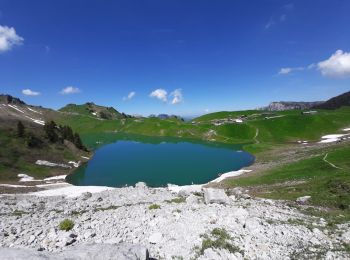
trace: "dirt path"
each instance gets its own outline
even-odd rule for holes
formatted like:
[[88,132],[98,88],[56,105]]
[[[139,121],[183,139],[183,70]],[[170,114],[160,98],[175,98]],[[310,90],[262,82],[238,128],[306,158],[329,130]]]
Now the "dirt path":
[[330,165],[332,167],[338,169],[342,169],[342,168],[337,166],[330,162],[326,159],[328,155],[328,154],[327,152],[323,158],[323,161]]
[[258,139],[257,138],[259,134],[259,130],[260,129],[256,128],[256,132],[254,138],[253,136],[254,141],[258,144],[260,143]]

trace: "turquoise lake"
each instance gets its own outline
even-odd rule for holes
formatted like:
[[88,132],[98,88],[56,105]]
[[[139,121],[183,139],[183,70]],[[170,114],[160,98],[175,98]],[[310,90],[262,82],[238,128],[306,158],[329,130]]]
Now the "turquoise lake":
[[172,139],[166,139],[149,142],[140,139],[136,141],[130,140],[120,140],[113,143],[102,146],[96,150],[93,158],[86,164],[77,169],[73,174],[67,177],[67,181],[72,184],[81,186],[90,185],[117,187],[133,185],[141,181],[152,187],[160,187],[169,184],[185,185],[192,184],[204,184],[218,177],[220,173],[223,173],[240,169],[253,163],[254,157],[250,154],[241,150],[239,145],[222,145],[176,141]]

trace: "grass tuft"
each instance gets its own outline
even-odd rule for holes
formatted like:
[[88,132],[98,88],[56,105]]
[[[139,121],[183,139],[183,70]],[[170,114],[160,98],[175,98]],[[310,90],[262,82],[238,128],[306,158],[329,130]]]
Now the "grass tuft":
[[59,229],[64,231],[68,231],[72,229],[74,226],[74,222],[72,220],[68,219],[65,219],[59,223]]
[[153,204],[149,206],[149,208],[150,210],[159,209],[161,208],[160,205],[156,204]]

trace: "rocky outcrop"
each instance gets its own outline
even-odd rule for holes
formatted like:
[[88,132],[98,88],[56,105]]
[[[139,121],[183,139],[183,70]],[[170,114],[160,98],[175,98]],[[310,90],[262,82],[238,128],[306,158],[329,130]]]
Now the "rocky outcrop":
[[312,108],[319,105],[323,103],[323,101],[307,102],[280,101],[278,102],[271,102],[267,107],[263,107],[261,110],[275,111],[294,110],[304,110]]
[[[236,188],[227,191],[201,188],[197,186],[191,191],[188,186],[183,193],[180,189],[170,191],[168,188],[149,188],[143,184],[138,184],[137,187],[118,188],[95,193],[77,193],[76,197],[66,195],[58,190],[49,197],[38,197],[34,195],[2,195],[0,201],[0,248],[23,248],[32,249],[23,254],[28,260],[32,254],[37,255],[52,259],[56,256],[63,258],[75,255],[85,259],[94,258],[98,252],[105,259],[124,252],[132,252],[134,258],[121,258],[129,254],[122,255],[117,259],[144,259],[148,248],[150,258],[161,259],[279,259],[350,259],[343,245],[349,241],[349,225],[337,226],[332,231],[324,219],[303,214],[289,203],[250,197],[245,189]],[[73,221],[74,225],[69,231],[60,230],[59,225],[64,218]],[[225,244],[212,243],[212,233],[225,236]],[[12,249],[1,249],[0,258],[12,254]],[[21,259],[20,251],[16,252],[16,259]],[[124,247],[131,244],[136,247]],[[180,191],[184,197],[179,197]],[[139,258],[135,252],[140,252]]]
[[220,189],[209,188],[205,188],[204,191],[204,199],[206,204],[216,203],[221,204],[227,204],[229,203],[229,199],[224,190]]
[[0,254],[2,260],[13,260],[44,259],[60,260],[64,259],[87,260],[96,260],[100,259],[107,260],[148,260],[149,258],[148,250],[144,247],[139,245],[125,244],[114,245],[102,244],[93,244],[89,245],[80,245],[59,253],[45,252],[35,250],[31,249],[7,248],[0,248]]
[[11,96],[12,95],[0,94],[0,104],[10,104],[21,105],[25,105],[25,101],[24,103],[21,99]]

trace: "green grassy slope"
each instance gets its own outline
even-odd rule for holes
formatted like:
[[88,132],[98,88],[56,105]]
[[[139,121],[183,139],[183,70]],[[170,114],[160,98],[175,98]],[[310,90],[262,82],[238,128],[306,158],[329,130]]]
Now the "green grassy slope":
[[95,104],[90,102],[91,103],[86,103],[81,105],[71,104],[69,104],[58,110],[61,112],[83,115],[92,117],[110,119],[119,119],[124,118],[127,116],[123,114],[122,114],[112,107],[106,107],[98,105]]
[[[249,187],[257,196],[266,198],[292,200],[302,196],[311,196],[310,204],[331,209],[331,212],[327,211],[321,214],[329,213],[333,217],[342,214],[345,220],[350,220],[350,150],[349,143],[345,143],[339,147],[324,148],[319,154],[311,158],[303,159],[299,161],[283,165],[274,169],[268,170],[257,175],[235,179],[228,180],[225,182],[227,186],[232,187],[238,186],[243,187]],[[328,154],[326,160],[336,166],[336,168],[323,160],[326,154]]]
[[[45,137],[43,127],[36,127],[32,128],[26,124],[26,137],[18,137],[16,133],[16,129],[15,125],[10,125],[6,128],[0,127],[0,181],[17,181],[18,179],[17,174],[24,173],[37,178],[42,178],[55,175],[66,174],[70,172],[65,169],[45,167],[36,165],[35,162],[39,159],[59,163],[66,163],[69,161],[76,161],[81,160],[80,155],[88,155],[88,153],[65,145],[61,143],[50,143]],[[29,133],[40,140],[40,144],[35,147],[30,147],[28,144],[29,141],[28,136]]]
[[[259,142],[261,143],[247,148],[253,152],[258,151],[260,148],[270,144],[274,145],[279,143],[294,142],[301,140],[318,141],[322,135],[336,133],[342,128],[350,127],[350,107],[345,107],[335,110],[320,110],[316,115],[302,115],[300,111],[288,111],[274,112],[275,115],[283,117],[269,119],[265,119],[266,112],[262,111],[253,111],[222,112],[210,114],[194,119],[195,124],[174,119],[168,119],[164,120],[156,118],[129,118],[118,120],[102,120],[88,116],[82,115],[72,115],[62,114],[61,117],[56,119],[59,123],[70,125],[73,129],[81,134],[84,139],[100,133],[111,133],[120,132],[152,136],[182,137],[203,140],[208,140],[225,143],[254,143]],[[240,115],[248,115],[243,124],[227,124],[216,126],[211,123],[212,119],[234,118]]]

